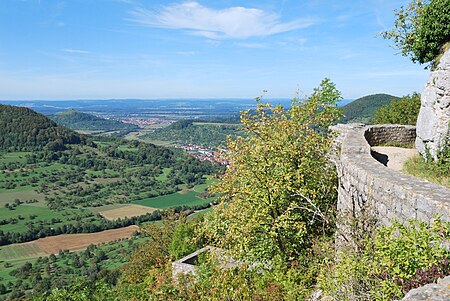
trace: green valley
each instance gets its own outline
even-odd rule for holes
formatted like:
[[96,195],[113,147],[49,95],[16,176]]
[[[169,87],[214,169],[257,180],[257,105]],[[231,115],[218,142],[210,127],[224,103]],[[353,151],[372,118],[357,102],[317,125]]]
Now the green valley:
[[[132,229],[126,227],[160,219],[161,212],[170,208],[180,211],[188,209],[205,209],[216,199],[205,191],[212,181],[209,177],[219,171],[219,166],[206,161],[200,161],[178,149],[171,149],[142,142],[102,137],[96,138],[79,134],[54,122],[42,115],[25,108],[0,105],[1,140],[0,157],[0,263],[3,267],[0,276],[0,294],[6,293],[10,297],[23,295],[37,281],[35,277],[49,264],[46,281],[39,281],[43,287],[36,290],[47,290],[62,282],[61,274],[77,276],[101,274],[101,280],[111,273],[112,280],[118,278],[113,269],[126,262],[126,256],[122,256],[116,265],[113,253],[128,252],[135,239],[109,247],[91,247],[82,253],[87,255],[74,269],[74,260],[80,255],[64,252],[50,258],[44,257],[64,248],[64,240],[56,243],[54,249],[36,247],[36,241],[45,237],[57,238],[78,233],[104,233],[100,231],[111,229]],[[114,240],[114,232],[97,241]],[[102,255],[97,259],[88,261],[98,250]],[[130,237],[124,231],[115,237]],[[92,238],[92,243],[96,243],[97,239]]]

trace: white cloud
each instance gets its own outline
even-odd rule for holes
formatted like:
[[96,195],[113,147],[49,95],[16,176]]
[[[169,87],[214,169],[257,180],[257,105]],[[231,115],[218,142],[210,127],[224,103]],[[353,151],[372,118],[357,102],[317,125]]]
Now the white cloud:
[[280,15],[273,13],[266,12],[260,9],[240,7],[231,7],[223,9],[215,9],[204,6],[196,2],[184,2],[181,3],[164,6],[158,11],[153,11],[142,8],[135,8],[131,13],[133,22],[144,26],[174,29],[183,29],[194,35],[198,35],[213,39],[233,38],[242,39],[260,36],[267,36],[308,27],[316,23],[311,19],[298,19],[288,22],[281,22]]
[[237,43],[236,45],[240,46],[241,47],[253,49],[260,49],[267,48],[267,45],[263,43]]
[[177,51],[176,53],[177,55],[186,56],[194,56],[198,54],[198,52],[194,51]]
[[71,49],[68,48],[61,50],[68,53],[85,54],[89,54],[91,53],[90,51],[75,49]]

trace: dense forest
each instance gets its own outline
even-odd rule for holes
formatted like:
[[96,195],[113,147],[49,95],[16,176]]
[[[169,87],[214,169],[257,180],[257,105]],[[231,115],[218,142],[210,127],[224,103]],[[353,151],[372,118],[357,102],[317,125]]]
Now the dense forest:
[[192,120],[180,120],[167,127],[156,130],[141,137],[142,139],[149,140],[159,140],[166,141],[178,144],[195,144],[210,147],[214,147],[225,146],[226,139],[229,135],[233,138],[242,133],[241,128],[239,124],[207,123],[200,122]]
[[0,105],[0,148],[3,150],[40,150],[44,149],[51,150],[60,150],[64,149],[66,144],[85,144],[89,141],[87,138],[78,134],[73,131],[58,125],[53,121],[41,114],[39,114],[28,108],[5,105]]
[[400,98],[391,95],[385,94],[373,94],[375,95],[370,95],[359,98],[352,102],[342,107],[343,112],[343,116],[338,122],[345,123],[359,122],[364,123],[370,123],[374,115],[374,113],[384,105],[390,104],[392,100],[396,100]]
[[73,130],[83,130],[102,131],[107,132],[118,131],[118,133],[116,134],[123,135],[131,131],[139,129],[139,127],[135,125],[131,124],[127,124],[114,120],[101,118],[93,115],[74,110],[68,110],[57,114],[49,116],[49,117],[58,124],[69,128]]

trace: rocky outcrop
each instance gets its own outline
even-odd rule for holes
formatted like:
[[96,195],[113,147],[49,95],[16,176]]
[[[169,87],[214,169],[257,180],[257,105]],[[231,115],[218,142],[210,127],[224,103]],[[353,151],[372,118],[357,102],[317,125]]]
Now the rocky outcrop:
[[436,68],[432,71],[421,96],[421,106],[417,122],[417,129],[416,148],[425,157],[427,148],[431,154],[435,159],[437,154],[442,148],[444,141],[449,138],[450,108],[450,50],[447,50],[441,58],[439,63]]
[[430,284],[414,289],[407,293],[407,295],[401,301],[425,301],[423,300],[432,301],[446,301],[450,300],[450,276],[449,276],[442,279],[440,279],[435,283]]

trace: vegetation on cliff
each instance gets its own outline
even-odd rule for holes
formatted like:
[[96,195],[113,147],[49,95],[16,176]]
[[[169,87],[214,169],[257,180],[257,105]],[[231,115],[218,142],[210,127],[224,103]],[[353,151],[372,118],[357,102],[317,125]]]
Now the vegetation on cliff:
[[[334,300],[397,300],[403,297],[410,290],[425,284],[435,282],[438,278],[442,278],[450,273],[450,251],[445,246],[450,240],[450,223],[444,223],[438,218],[431,224],[415,220],[403,224],[394,221],[392,225],[378,228],[373,222],[373,217],[366,220],[361,219],[352,225],[354,229],[350,244],[343,240],[337,252],[331,251],[332,257],[323,262],[318,280],[318,287],[323,290],[324,295],[332,296]],[[354,226],[358,224],[359,230]]]
[[412,0],[406,7],[402,7],[395,13],[397,18],[393,29],[381,33],[382,37],[392,40],[397,48],[400,50],[402,55],[410,57],[413,62],[417,62],[421,64],[435,61],[435,60],[444,49],[444,45],[450,41],[450,0]]
[[285,261],[298,260],[311,245],[313,238],[329,232],[331,226],[330,222],[336,203],[336,190],[334,189],[337,179],[334,167],[329,161],[328,154],[333,138],[327,130],[341,114],[335,105],[340,98],[340,93],[329,80],[325,79],[305,103],[295,99],[288,110],[280,106],[273,107],[259,101],[256,111],[251,114],[244,112],[240,118],[247,135],[228,142],[230,153],[230,165],[212,190],[221,195],[219,204],[204,226],[205,236],[213,243],[228,250],[233,250],[236,257],[242,257],[271,262],[275,257]]

